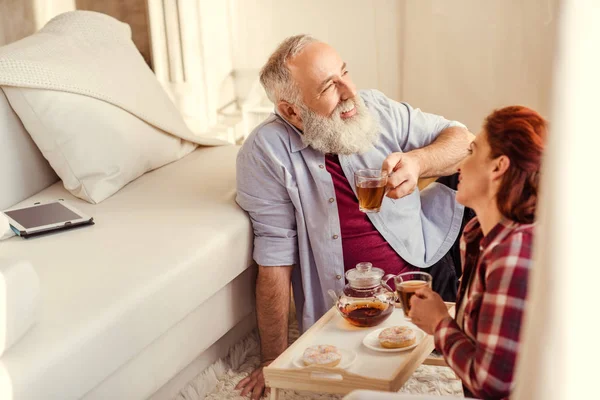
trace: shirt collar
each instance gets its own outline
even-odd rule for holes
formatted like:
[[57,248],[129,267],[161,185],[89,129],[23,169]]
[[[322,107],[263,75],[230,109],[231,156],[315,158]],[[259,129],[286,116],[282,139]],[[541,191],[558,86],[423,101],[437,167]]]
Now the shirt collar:
[[463,233],[466,243],[471,243],[478,240],[482,250],[488,247],[498,236],[502,232],[513,227],[515,222],[504,218],[494,226],[487,236],[484,236],[480,223],[476,217],[465,226]]
[[297,152],[303,150],[308,146],[302,141],[302,132],[298,129],[292,124],[287,121],[284,117],[280,115],[275,108],[274,112],[277,117],[288,127],[288,131],[290,140],[290,148],[292,153]]

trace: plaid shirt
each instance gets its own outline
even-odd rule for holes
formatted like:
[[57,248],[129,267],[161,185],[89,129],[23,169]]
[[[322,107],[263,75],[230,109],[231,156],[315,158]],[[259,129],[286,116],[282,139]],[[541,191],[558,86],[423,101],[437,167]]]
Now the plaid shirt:
[[527,291],[529,271],[532,264],[533,225],[524,225],[509,221],[503,221],[496,225],[484,238],[478,219],[474,218],[465,227],[460,247],[464,271],[457,298],[457,308],[461,301],[466,301],[462,327],[451,316],[440,322],[434,335],[436,347],[444,356],[447,363],[455,372],[462,381],[466,389],[472,393],[465,394],[485,399],[500,399],[507,398],[514,387],[513,377],[517,354],[519,349],[520,330],[524,310]]

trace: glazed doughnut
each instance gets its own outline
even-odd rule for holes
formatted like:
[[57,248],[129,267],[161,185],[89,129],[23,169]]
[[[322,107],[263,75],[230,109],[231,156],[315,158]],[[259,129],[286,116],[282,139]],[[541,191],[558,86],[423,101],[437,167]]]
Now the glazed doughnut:
[[312,365],[316,365],[329,367],[333,367],[339,364],[341,360],[341,354],[336,346],[330,345],[317,345],[306,348],[302,357],[303,361],[306,366]]
[[396,326],[387,328],[380,332],[378,338],[382,347],[387,348],[401,348],[410,346],[416,343],[416,335],[414,331],[410,328],[406,326]]

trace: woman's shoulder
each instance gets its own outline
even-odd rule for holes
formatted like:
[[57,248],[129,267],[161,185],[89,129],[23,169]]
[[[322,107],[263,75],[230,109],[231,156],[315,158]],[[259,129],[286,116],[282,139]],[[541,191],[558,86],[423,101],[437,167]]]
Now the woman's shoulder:
[[484,269],[484,275],[486,290],[507,295],[513,298],[522,299],[526,297],[529,276],[533,263],[533,245],[534,225],[528,224],[513,224],[504,232],[505,234],[488,249],[485,254]]
[[514,222],[510,222],[506,227],[506,234],[499,243],[511,243],[515,241],[522,241],[526,244],[532,244],[536,223],[529,224],[525,224]]
[[507,220],[502,220],[494,230],[496,230],[492,243],[492,247],[508,243],[524,240],[530,241],[533,237],[536,224],[535,223],[529,224],[518,223],[518,222]]
[[491,243],[486,252],[488,262],[500,261],[500,264],[507,267],[511,266],[516,267],[521,266],[526,267],[530,266],[533,254],[533,247],[535,224],[522,224],[514,222],[510,222],[505,224],[503,232],[497,236],[493,243]]

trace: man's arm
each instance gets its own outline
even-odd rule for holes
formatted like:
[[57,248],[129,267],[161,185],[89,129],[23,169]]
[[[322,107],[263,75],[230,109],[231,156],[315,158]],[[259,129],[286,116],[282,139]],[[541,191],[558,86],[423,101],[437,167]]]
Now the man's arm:
[[424,147],[404,153],[393,153],[388,156],[382,165],[382,169],[388,172],[388,196],[392,198],[401,198],[413,192],[420,178],[446,176],[457,172],[460,162],[467,156],[469,146],[474,137],[465,127],[454,126],[443,129],[432,143]]
[[261,364],[247,377],[243,379],[237,384],[236,389],[241,390],[241,397],[251,393],[251,400],[257,400],[262,397],[265,387],[263,368],[271,363],[287,348],[288,340],[288,322],[290,299],[290,291],[291,275],[293,266],[275,266],[271,267],[259,266],[256,287],[256,302],[258,326],[261,345]]
[[278,357],[288,346],[288,321],[290,301],[290,290],[292,266],[266,267],[260,265],[256,285],[256,302],[258,326],[261,344],[261,358],[263,363],[272,361]]
[[235,389],[242,389],[241,395],[245,396],[250,393],[253,400],[261,398],[265,387],[263,369],[287,348],[288,320],[292,266],[299,264],[298,240],[296,229],[295,208],[285,185],[285,172],[281,167],[281,163],[276,159],[271,158],[274,153],[262,154],[261,149],[270,149],[270,143],[260,142],[249,151],[245,146],[238,152],[237,169],[237,190],[236,201],[248,214],[251,220],[254,233],[254,245],[253,258],[260,265],[256,285],[256,301],[258,325],[261,342],[262,363],[250,375],[239,382]]
[[444,129],[433,143],[423,148],[414,150],[404,154],[418,161],[420,173],[418,178],[425,178],[446,176],[451,175],[457,172],[460,162],[467,156],[470,143],[474,140],[475,136],[465,128],[456,126]]

